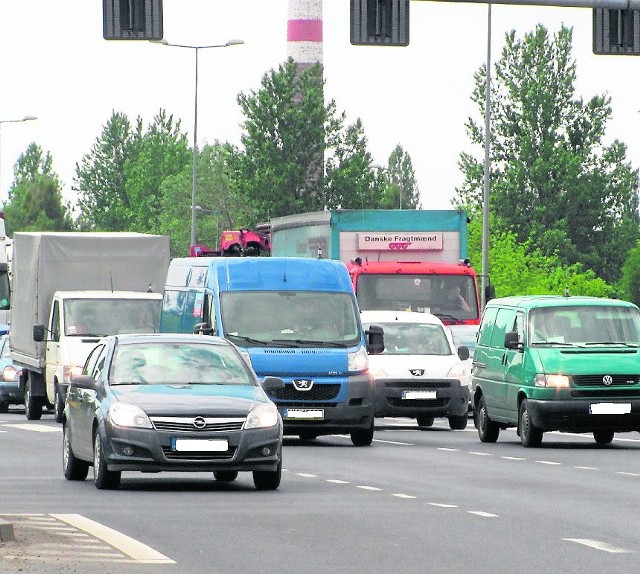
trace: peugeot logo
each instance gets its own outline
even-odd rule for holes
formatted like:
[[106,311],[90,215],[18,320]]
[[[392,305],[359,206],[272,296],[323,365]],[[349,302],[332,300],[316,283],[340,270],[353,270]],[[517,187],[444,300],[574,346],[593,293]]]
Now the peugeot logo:
[[204,418],[200,416],[197,416],[193,421],[193,426],[197,429],[201,429],[205,428],[206,424],[206,422]]
[[292,382],[295,389],[299,391],[308,391],[314,386],[314,381],[310,379],[293,379]]
[[423,376],[425,371],[423,370],[425,369],[410,369],[409,372],[414,376]]
[[613,382],[613,377],[610,375],[604,375],[602,381],[603,379],[603,384],[607,386],[611,385]]

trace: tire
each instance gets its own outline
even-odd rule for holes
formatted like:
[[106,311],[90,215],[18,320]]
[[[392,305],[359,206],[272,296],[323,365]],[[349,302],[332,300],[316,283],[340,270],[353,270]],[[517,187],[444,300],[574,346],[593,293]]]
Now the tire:
[[28,420],[40,420],[42,415],[43,405],[41,397],[32,396],[31,387],[31,382],[30,377],[26,380],[24,397],[25,409],[25,415]]
[[417,418],[417,423],[419,427],[424,428],[428,428],[433,426],[434,422],[434,417],[429,416],[425,415],[419,415]]
[[519,410],[518,427],[521,443],[525,447],[536,448],[540,446],[542,442],[543,434],[542,430],[534,426],[528,411],[528,402],[525,398],[522,402]]
[[596,443],[604,445],[611,443],[614,437],[614,431],[610,430],[603,429],[593,430],[593,435]]
[[88,475],[89,463],[77,459],[73,453],[70,441],[69,429],[65,423],[63,426],[63,471],[66,479],[72,481],[84,481]]
[[279,486],[281,481],[282,461],[280,460],[276,471],[253,471],[253,478],[254,484],[257,490],[276,490]]
[[490,419],[488,415],[485,399],[481,395],[476,414],[476,425],[481,442],[486,443],[495,443],[499,437],[500,428],[498,424]]
[[468,421],[468,416],[466,413],[465,415],[455,416],[451,416],[448,418],[450,430],[463,430],[466,428]]
[[0,413],[7,413],[9,409],[9,403],[7,402],[0,402]]
[[238,471],[214,471],[214,477],[216,481],[225,482],[231,482],[236,479],[238,475]]
[[367,429],[363,429],[355,430],[350,433],[352,444],[357,447],[370,446],[372,442],[374,434],[374,421],[372,417],[370,427]]
[[97,489],[104,490],[117,488],[119,486],[121,478],[121,472],[108,471],[104,453],[104,449],[99,431],[96,431],[94,438],[94,459],[93,463],[94,477],[94,483]]
[[60,392],[59,386],[57,383],[55,386],[54,409],[54,417],[56,422],[61,423],[63,419],[64,404],[65,398]]
[[301,441],[310,441],[314,440],[319,436],[318,433],[311,431],[301,431],[298,435]]

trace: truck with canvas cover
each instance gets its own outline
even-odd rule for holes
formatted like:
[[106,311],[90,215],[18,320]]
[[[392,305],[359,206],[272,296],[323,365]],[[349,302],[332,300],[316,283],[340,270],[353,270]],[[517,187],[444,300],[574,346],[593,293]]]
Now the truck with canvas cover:
[[200,332],[224,337],[241,348],[259,377],[276,376],[285,381],[285,388],[267,393],[278,407],[284,422],[284,432],[307,441],[326,434],[349,433],[354,446],[364,446],[372,443],[374,428],[375,386],[368,368],[368,353],[382,352],[383,345],[381,328],[372,328],[367,334],[363,331],[358,308],[346,267],[342,262],[304,258],[255,257],[226,258],[191,257],[172,259],[167,276],[161,319],[161,332]]
[[393,310],[427,312],[433,313],[447,325],[479,324],[481,315],[478,294],[477,275],[467,258],[467,217],[465,211],[455,210],[332,210],[279,217],[271,220],[271,242],[273,255],[295,257],[327,257],[340,260],[347,264],[360,309],[365,310]]
[[142,332],[157,331],[163,286],[170,258],[169,237],[137,233],[63,232],[22,232],[14,234],[13,269],[13,283],[14,293],[11,316],[12,358],[16,367],[22,369],[20,384],[25,397],[26,417],[31,420],[41,418],[44,405],[53,408],[56,420],[61,421],[66,391],[71,375],[83,366],[86,356],[101,336],[134,331]]

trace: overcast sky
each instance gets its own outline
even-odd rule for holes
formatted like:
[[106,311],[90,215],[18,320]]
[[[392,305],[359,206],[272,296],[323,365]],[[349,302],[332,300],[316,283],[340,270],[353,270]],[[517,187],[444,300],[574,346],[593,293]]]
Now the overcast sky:
[[[33,141],[52,154],[55,170],[61,178],[65,199],[76,200],[71,190],[76,164],[91,148],[113,111],[125,113],[133,122],[140,115],[147,125],[161,107],[181,120],[191,142],[193,131],[194,91],[194,51],[143,42],[107,41],[102,38],[102,0],[0,0],[0,122],[36,115],[37,121],[0,124],[0,200],[5,201],[17,158]],[[482,156],[482,150],[470,146],[463,123],[476,112],[470,101],[474,73],[487,59],[487,4],[411,1],[410,47],[353,47],[349,41],[349,0],[323,0],[325,93],[351,121],[361,117],[375,163],[384,164],[398,142],[410,154],[425,209],[449,209],[455,188],[463,181],[456,162],[462,150]],[[241,38],[245,45],[200,51],[198,127],[199,146],[217,139],[239,144],[242,118],[236,100],[237,93],[258,90],[264,73],[285,61],[288,0],[164,0],[164,38],[171,43],[213,44]],[[640,165],[640,102],[638,94],[640,58],[625,56],[595,56],[592,52],[592,9],[494,5],[492,9],[492,61],[499,59],[507,30],[515,29],[520,38],[541,22],[554,34],[563,23],[574,30],[573,55],[577,63],[576,94],[586,99],[607,92],[613,97],[613,116],[607,127],[607,141],[619,139],[628,145],[628,157],[636,168]]]

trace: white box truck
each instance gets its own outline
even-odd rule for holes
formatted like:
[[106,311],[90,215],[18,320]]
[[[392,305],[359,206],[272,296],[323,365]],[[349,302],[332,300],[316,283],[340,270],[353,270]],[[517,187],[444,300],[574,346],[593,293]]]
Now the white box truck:
[[10,334],[13,360],[17,368],[21,368],[20,386],[24,394],[26,418],[30,420],[40,419],[44,406],[52,408],[57,421],[61,421],[65,394],[71,375],[84,364],[85,358],[101,336],[126,332],[153,332],[158,330],[163,288],[170,259],[169,238],[165,236],[123,232],[23,232],[14,234],[12,279],[13,287]]

